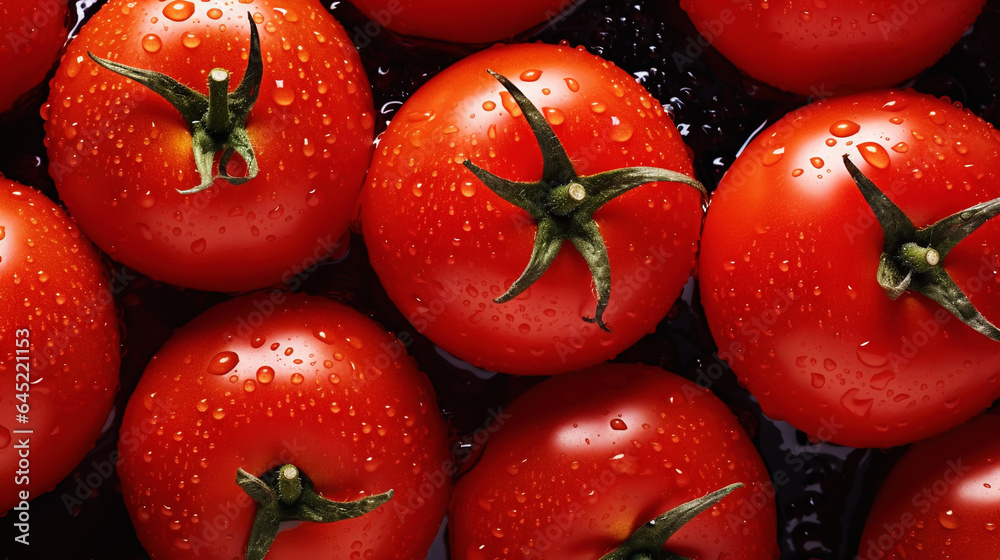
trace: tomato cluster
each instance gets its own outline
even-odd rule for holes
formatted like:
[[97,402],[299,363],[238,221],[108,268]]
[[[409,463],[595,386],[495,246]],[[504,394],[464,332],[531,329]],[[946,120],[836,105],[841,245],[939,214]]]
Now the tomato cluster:
[[[311,0],[112,0],[80,4],[77,22],[63,0],[0,7],[1,55],[13,84],[0,95],[0,170],[16,181],[0,179],[0,371],[8,373],[0,394],[0,500],[14,557],[512,559],[992,558],[999,540],[990,404],[1000,395],[1000,277],[997,272],[1000,89],[981,74],[998,65],[998,2],[687,0],[678,3],[520,0],[493,7],[443,0],[357,0],[326,7]],[[88,537],[78,549],[50,536],[56,526]]]

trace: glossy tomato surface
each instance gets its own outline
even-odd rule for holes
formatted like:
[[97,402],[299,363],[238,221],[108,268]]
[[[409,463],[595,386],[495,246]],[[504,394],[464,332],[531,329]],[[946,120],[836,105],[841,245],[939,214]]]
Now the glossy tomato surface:
[[120,356],[119,325],[112,292],[100,257],[61,208],[31,188],[0,178],[0,365],[0,377],[5,381],[0,390],[0,472],[6,473],[0,485],[0,510],[6,511],[22,502],[21,491],[33,498],[47,491],[68,474],[94,445],[108,419],[117,388]]
[[[45,109],[49,170],[70,212],[93,241],[115,259],[157,279],[187,287],[224,291],[253,289],[285,281],[333,251],[349,225],[371,152],[373,121],[370,88],[355,49],[341,27],[318,3],[302,0],[235,2],[142,2],[111,1],[103,7],[72,42],[53,81],[49,102]],[[87,52],[130,66],[161,72],[205,94],[208,72],[220,67],[230,72],[231,91],[236,89],[246,69],[250,37],[249,13],[259,30],[264,70],[258,97],[246,124],[260,169],[259,176],[239,186],[218,178],[210,188],[190,196],[178,193],[200,185],[192,153],[192,136],[184,119],[173,106],[143,86],[96,65]]]
[[573,370],[611,358],[653,329],[677,298],[693,265],[702,213],[700,193],[687,185],[652,182],[610,201],[593,215],[608,251],[611,271],[611,303],[604,317],[612,332],[604,332],[582,319],[593,316],[597,301],[586,261],[567,242],[543,276],[518,297],[502,305],[492,301],[508,289],[529,262],[537,228],[531,215],[496,195],[461,163],[467,158],[506,180],[539,181],[543,154],[514,99],[487,70],[509,77],[546,116],[580,176],[632,166],[652,166],[692,174],[691,162],[680,135],[660,105],[629,75],[581,48],[535,44],[495,47],[471,56],[440,73],[408,99],[380,141],[362,198],[362,227],[372,264],[393,301],[416,328],[451,354],[483,368],[517,374],[551,374]]
[[996,435],[1000,427],[1000,415],[987,413],[949,432],[912,446],[894,467],[881,489],[868,517],[858,556],[859,560],[927,560],[943,558],[960,558],[970,560],[985,560],[995,558],[1000,544],[1000,535],[997,530],[1000,519],[1000,447]]
[[554,20],[569,8],[579,4],[579,0],[511,0],[499,5],[489,6],[463,0],[350,0],[373,21],[363,30],[368,31],[374,23],[402,34],[461,43],[486,43],[510,38],[548,20]]
[[21,2],[4,2],[0,7],[0,59],[4,72],[4,86],[0,91],[0,114],[11,109],[19,97],[40,83],[56,61],[68,34],[67,22],[68,0],[38,0]]
[[[930,96],[902,91],[875,91],[809,105],[792,112],[752,141],[714,193],[705,226],[700,264],[701,294],[708,321],[721,353],[770,417],[782,419],[820,439],[860,447],[901,445],[939,433],[964,421],[988,406],[999,394],[1000,344],[971,329],[929,298],[909,290],[894,302],[877,282],[876,274],[884,244],[883,231],[842,161],[845,154],[920,228],[999,195],[995,182],[1000,174],[1000,133],[972,113]],[[942,265],[987,319],[1000,322],[998,239],[1000,221],[989,221],[954,248]]]
[[257,507],[234,481],[239,468],[259,477],[273,467],[291,463],[312,479],[319,494],[334,501],[351,501],[394,489],[396,498],[363,517],[328,524],[304,523],[280,532],[266,558],[271,559],[348,557],[353,553],[375,558],[423,558],[438,529],[447,506],[450,484],[441,467],[448,459],[444,428],[431,387],[396,338],[359,313],[326,299],[274,292],[245,296],[214,307],[177,333],[150,362],[126,411],[121,430],[119,471],[124,498],[140,540],[151,558],[197,557],[219,559],[243,558]]
[[610,364],[550,379],[524,393],[504,412],[507,418],[489,440],[481,460],[457,485],[451,512],[451,555],[455,560],[498,560],[510,558],[566,559],[599,558],[616,548],[643,524],[678,506],[734,483],[746,484],[692,520],[669,539],[664,550],[692,559],[771,559],[776,554],[774,488],[759,455],[733,415],[721,401],[697,385],[658,368],[636,365]]
[[836,93],[896,85],[930,66],[949,50],[976,19],[986,0],[841,0],[830,2],[823,0],[683,0],[681,4],[699,30],[700,38],[676,57],[689,57],[705,45],[711,45],[748,74],[782,89],[803,95],[821,98]]

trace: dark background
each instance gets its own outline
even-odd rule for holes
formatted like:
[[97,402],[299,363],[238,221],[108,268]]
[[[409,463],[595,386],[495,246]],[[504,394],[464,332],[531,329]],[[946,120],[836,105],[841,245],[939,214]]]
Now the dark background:
[[[808,100],[769,87],[744,76],[710,47],[679,71],[670,54],[684,51],[697,32],[676,3],[659,0],[587,0],[565,19],[525,34],[517,39],[581,45],[630,72],[666,106],[694,155],[698,177],[712,190],[752,133]],[[121,380],[115,411],[97,445],[68,478],[52,491],[31,501],[31,547],[13,549],[13,519],[0,520],[0,553],[14,558],[77,559],[145,559],[123,504],[113,467],[120,415],[146,363],[171,333],[202,311],[232,295],[184,290],[150,280],[107,259],[108,265],[124,287],[116,296],[122,319],[124,352]],[[859,450],[827,444],[812,445],[801,432],[763,416],[752,398],[729,372],[711,388],[733,408],[760,450],[772,474],[783,470],[791,482],[780,487],[777,499],[782,560],[847,559],[856,554],[866,512],[891,464],[904,450]],[[353,305],[412,343],[408,349],[431,378],[456,441],[483,426],[489,408],[507,403],[539,379],[497,375],[484,379],[467,366],[450,359],[412,329],[387,298],[369,266],[360,237],[352,233],[349,250],[336,261],[325,263],[306,277],[301,291],[329,296]],[[444,67],[480,48],[400,38],[383,29],[373,39],[363,33],[367,20],[346,2],[336,2],[330,10],[356,40],[373,86],[379,133],[409,94]],[[1000,0],[990,0],[975,26],[943,60],[903,86],[957,101],[996,126],[1000,121],[999,89],[993,69],[1000,67]],[[681,299],[656,331],[619,356],[617,361],[658,365],[693,379],[718,359],[697,300]],[[36,187],[58,200],[46,167],[40,106],[49,92],[43,85],[24,97],[12,111],[0,116],[0,174]],[[79,0],[69,25],[74,28],[102,6],[104,0]]]

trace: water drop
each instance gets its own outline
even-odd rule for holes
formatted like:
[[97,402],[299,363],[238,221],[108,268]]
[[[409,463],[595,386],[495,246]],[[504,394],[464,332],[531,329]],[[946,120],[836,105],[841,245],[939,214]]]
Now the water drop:
[[604,103],[598,102],[594,102],[589,105],[593,113],[600,114],[606,112],[607,107]]
[[207,246],[207,242],[205,238],[199,238],[191,243],[191,249],[192,253],[196,254],[200,254],[204,252]]
[[222,375],[230,372],[235,368],[239,361],[239,357],[235,352],[229,351],[223,351],[215,355],[209,363],[207,372],[214,375]]
[[812,157],[814,158],[810,158],[810,162],[813,167],[817,169],[818,169],[822,168],[825,164],[824,160],[822,158],[818,157]]
[[546,120],[552,125],[558,125],[562,124],[565,120],[565,114],[558,108],[545,107],[541,110],[545,116]]
[[272,91],[272,97],[275,102],[276,103],[281,106],[287,106],[293,104],[295,97],[293,89],[284,87],[283,80],[276,80],[276,87]]
[[162,11],[163,15],[169,19],[179,22],[185,21],[193,15],[195,10],[195,6],[192,2],[185,0],[176,0],[168,3]]
[[861,154],[864,160],[871,165],[879,169],[886,169],[890,163],[890,157],[886,149],[879,144],[874,142],[864,142],[857,146],[858,150]]
[[949,530],[957,529],[962,525],[952,509],[946,510],[939,513],[938,520],[942,527]]
[[255,380],[247,379],[244,383],[243,387],[245,392],[250,393],[255,391],[257,387]]
[[496,103],[492,101],[488,100],[489,101],[485,101],[482,105],[482,108],[486,111],[493,111],[496,107]]
[[625,422],[619,418],[615,418],[610,421],[610,426],[613,430],[620,431],[626,430],[627,426]]
[[141,43],[143,49],[150,53],[157,53],[162,47],[162,42],[159,36],[155,34],[148,34],[142,38]]
[[885,353],[875,351],[873,347],[870,346],[870,342],[863,342],[857,349],[857,356],[860,362],[867,366],[875,368],[880,368],[885,366],[889,363],[889,359]]
[[304,382],[304,376],[301,374],[296,372],[292,374],[291,379],[291,383],[295,385],[298,385]]
[[220,9],[216,8],[212,8],[208,10],[207,14],[209,18],[216,20],[222,17],[223,13]]
[[522,81],[527,82],[534,82],[540,79],[543,71],[535,69],[530,69],[523,72],[519,76]]
[[785,152],[785,147],[780,147],[767,152],[763,155],[762,159],[762,163],[765,167],[769,167],[775,165],[783,159]]
[[930,111],[928,115],[929,119],[935,124],[939,125],[943,125],[947,122],[944,114],[939,111]]
[[909,149],[909,145],[904,142],[900,142],[892,146],[892,150],[898,153],[906,153]]
[[813,387],[817,388],[821,388],[825,385],[826,381],[825,376],[819,373],[811,373],[811,383]]
[[570,91],[574,92],[578,92],[580,89],[580,85],[575,79],[571,78],[565,78],[564,81]]
[[887,371],[880,372],[872,376],[870,384],[873,389],[880,390],[884,390],[895,377],[895,373],[890,370],[885,370]]
[[830,133],[834,136],[840,138],[849,137],[859,132],[861,127],[853,121],[849,120],[841,120],[832,124],[830,128]]
[[633,136],[633,129],[632,125],[626,122],[621,122],[616,126],[612,128],[611,135],[612,140],[619,142],[626,142]]
[[859,389],[853,388],[844,393],[841,399],[841,405],[849,412],[859,417],[863,418],[869,415],[874,401],[873,399],[858,398]]

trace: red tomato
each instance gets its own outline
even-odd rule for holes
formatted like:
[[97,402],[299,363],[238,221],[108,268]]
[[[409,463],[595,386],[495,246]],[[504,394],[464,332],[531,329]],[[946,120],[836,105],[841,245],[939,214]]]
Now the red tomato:
[[[887,237],[844,165],[845,154],[920,228],[997,196],[996,182],[1000,175],[1000,133],[973,114],[935,98],[911,92],[875,91],[808,105],[788,115],[751,142],[715,191],[706,221],[700,263],[701,293],[708,321],[722,356],[760,402],[765,413],[824,440],[859,447],[894,446],[925,438],[962,423],[989,405],[999,394],[1000,344],[967,326],[936,302],[910,289],[893,301],[876,279]],[[993,219],[960,242],[939,264],[987,320],[1000,321],[997,250],[1000,222]]]
[[20,494],[25,491],[30,499],[48,490],[67,475],[93,446],[109,416],[117,387],[120,356],[118,317],[99,256],[61,209],[32,188],[0,178],[0,365],[0,377],[5,381],[0,389],[0,472],[6,473],[0,485],[0,511],[6,511],[25,500]]
[[682,65],[689,56],[699,56],[701,45],[709,43],[741,69],[752,76],[782,89],[803,95],[826,98],[834,92],[851,91],[895,85],[929,67],[950,49],[975,20],[985,4],[985,0],[844,0],[831,2],[819,0],[683,0],[681,4],[701,34],[699,41],[690,40],[687,53],[675,53],[674,60]]
[[[345,32],[319,3],[305,0],[258,0],[251,2],[132,1],[114,0],[103,7],[71,44],[53,81],[49,105],[44,108],[50,171],[64,201],[85,232],[112,257],[152,277],[186,287],[225,291],[247,290],[284,281],[332,251],[348,229],[370,156],[373,131],[372,102],[368,82],[357,54]],[[248,13],[254,14],[263,56],[263,78],[245,128],[259,167],[259,175],[239,186],[218,178],[211,187],[194,194],[181,194],[202,182],[192,154],[192,132],[179,111],[145,87],[96,64],[87,52],[136,68],[159,71],[203,93],[209,73],[218,66],[230,72],[234,92],[248,65],[251,31]]]
[[[508,291],[533,257],[540,222],[526,210],[499,196],[466,166],[472,163],[505,180],[538,181],[543,175],[543,157],[538,141],[513,96],[487,69],[510,78],[544,116],[568,155],[565,160],[580,176],[637,166],[654,166],[691,175],[692,167],[681,137],[659,104],[630,75],[579,48],[534,44],[491,48],[465,59],[439,74],[409,98],[382,137],[362,197],[361,222],[373,266],[391,298],[418,330],[452,354],[481,367],[517,374],[552,374],[578,369],[611,358],[651,331],[670,308],[690,275],[702,216],[700,193],[685,184],[649,183],[613,199],[594,213],[591,228],[603,237],[609,265],[610,305],[602,317],[612,332],[603,332],[582,318],[600,317],[598,281],[578,247],[571,243],[547,245],[539,254],[557,255],[539,279],[507,303],[494,302]],[[529,196],[545,187],[528,185],[522,192]],[[555,219],[548,225],[559,229],[565,223]]]
[[4,2],[0,7],[0,63],[4,70],[4,87],[0,89],[0,113],[9,110],[20,96],[29,91],[43,80],[55,62],[68,34],[67,26],[68,0],[34,0],[30,1]]
[[996,462],[1000,449],[996,435],[1000,429],[1000,415],[985,414],[950,432],[912,446],[893,468],[880,490],[868,517],[857,558],[861,560],[927,560],[943,558],[960,558],[964,560],[993,560],[1000,548],[1000,534],[997,530],[1000,519],[1000,464]]
[[239,468],[259,478],[271,468],[290,463],[313,480],[316,490],[327,499],[346,502],[394,490],[394,499],[360,518],[326,524],[306,523],[281,531],[267,555],[268,560],[342,557],[423,558],[438,530],[449,499],[450,479],[441,475],[449,457],[444,427],[430,384],[392,335],[352,309],[325,299],[275,292],[250,295],[216,306],[179,331],[150,362],[126,410],[121,430],[119,470],[125,502],[142,544],[153,559],[193,556],[209,559],[243,558],[258,507],[235,481]]
[[367,28],[361,30],[371,35],[375,34],[380,27],[385,27],[402,34],[463,43],[487,43],[510,38],[548,20],[553,20],[579,0],[509,0],[501,5],[487,6],[465,0],[351,0],[351,2],[374,22],[374,33]]
[[738,481],[745,485],[688,523],[668,540],[665,550],[692,559],[771,559],[777,550],[774,490],[764,465],[752,443],[727,407],[709,392],[676,375],[649,366],[606,364],[581,372],[552,378],[529,390],[503,412],[508,417],[487,443],[480,461],[457,484],[451,510],[451,550],[454,560],[499,560],[512,558],[561,559],[599,558],[617,547],[642,525],[673,508]]

